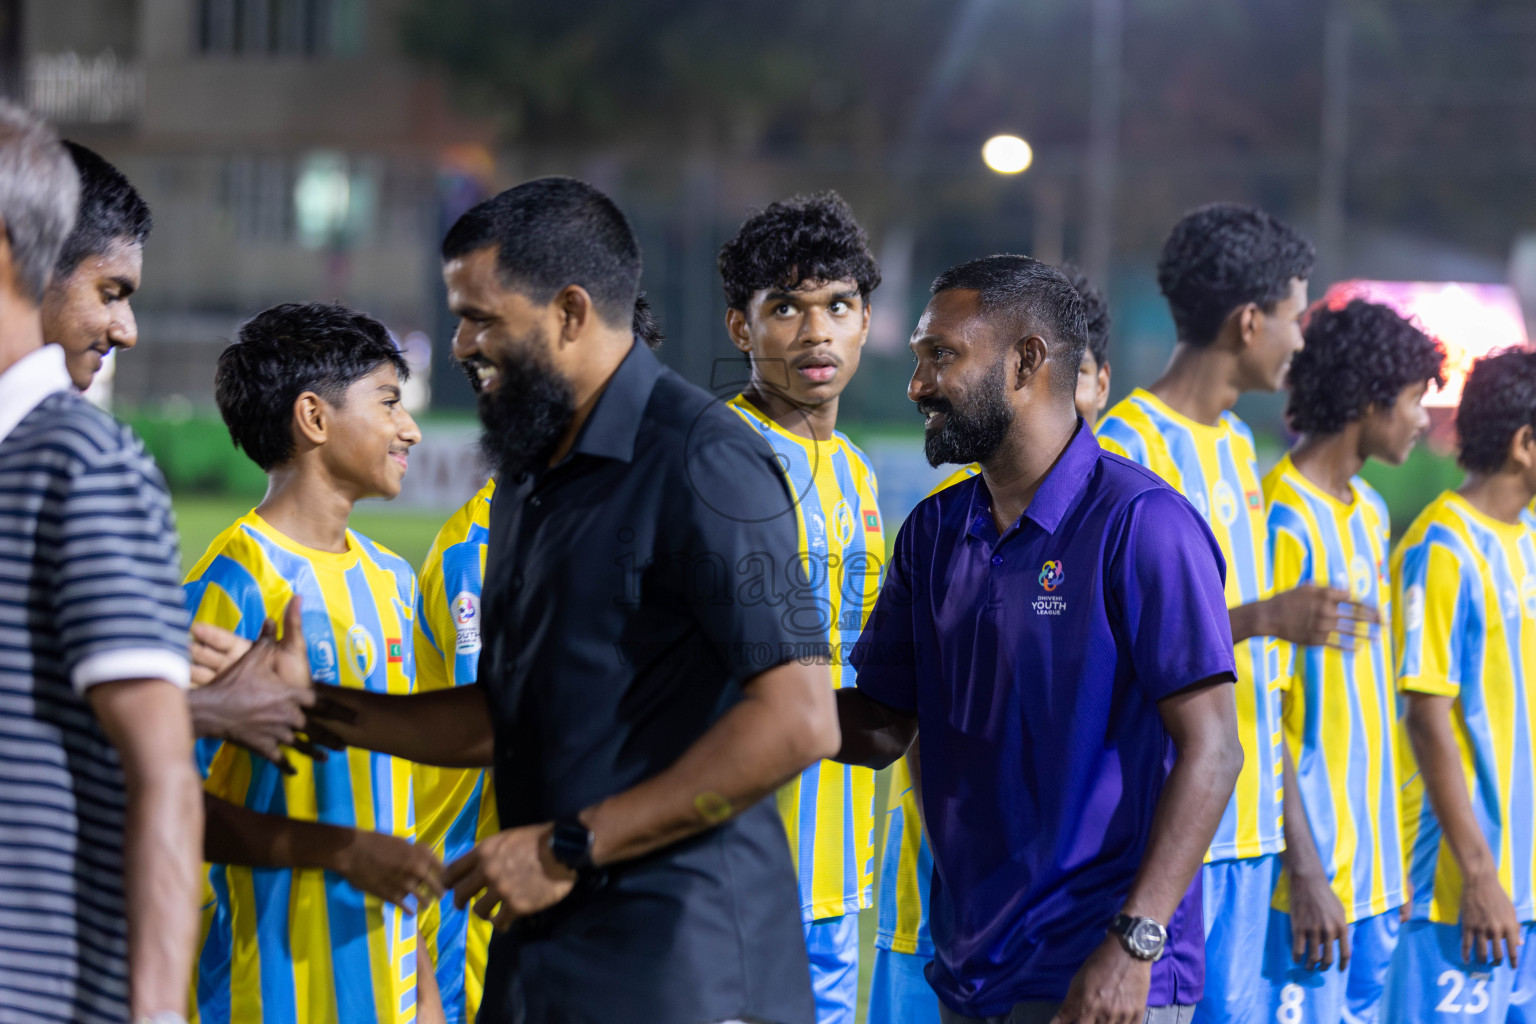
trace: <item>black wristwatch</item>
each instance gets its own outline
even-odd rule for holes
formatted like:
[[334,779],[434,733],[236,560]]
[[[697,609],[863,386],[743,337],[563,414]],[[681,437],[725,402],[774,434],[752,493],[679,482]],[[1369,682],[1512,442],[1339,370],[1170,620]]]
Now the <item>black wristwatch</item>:
[[591,855],[594,840],[593,833],[573,814],[555,820],[550,841],[551,850],[556,860],[581,876],[593,870]]
[[1129,916],[1121,912],[1114,918],[1108,929],[1109,934],[1115,936],[1128,953],[1134,958],[1145,961],[1155,961],[1161,958],[1165,950],[1168,936],[1167,930],[1162,924],[1151,918]]

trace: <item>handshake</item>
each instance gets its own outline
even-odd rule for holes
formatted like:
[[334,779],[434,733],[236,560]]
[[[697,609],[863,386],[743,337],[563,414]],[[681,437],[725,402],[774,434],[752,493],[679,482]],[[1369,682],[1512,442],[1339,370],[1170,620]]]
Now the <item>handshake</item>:
[[318,695],[313,682],[302,624],[301,597],[294,596],[284,610],[282,639],[277,638],[275,625],[269,618],[254,642],[205,622],[192,625],[192,689],[188,697],[194,732],[198,738],[213,738],[245,747],[291,776],[295,771],[282,748],[289,747],[317,760],[326,760],[326,749],[341,750],[346,745],[322,723],[326,720],[349,720],[349,710]]

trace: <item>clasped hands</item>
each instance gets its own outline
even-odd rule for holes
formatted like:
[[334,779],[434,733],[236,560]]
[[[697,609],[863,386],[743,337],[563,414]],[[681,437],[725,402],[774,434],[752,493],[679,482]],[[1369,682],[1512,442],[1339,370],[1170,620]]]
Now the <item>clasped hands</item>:
[[[300,600],[296,595],[285,608],[281,640],[269,619],[255,642],[205,622],[192,626],[193,717],[198,736],[213,736],[245,747],[290,775],[295,771],[281,748],[288,747],[322,761],[327,749],[340,750],[346,746],[324,723],[351,721],[352,712],[328,696],[331,687],[313,683],[303,631]],[[395,837],[383,836],[354,845],[344,874],[357,888],[409,908],[409,895],[425,898],[451,888],[460,909],[473,902],[473,912],[503,931],[517,918],[543,910],[563,899],[574,887],[576,874],[554,859],[549,841],[554,826],[549,823],[507,829],[487,837],[443,870],[428,850],[404,851],[395,847],[411,845]]]

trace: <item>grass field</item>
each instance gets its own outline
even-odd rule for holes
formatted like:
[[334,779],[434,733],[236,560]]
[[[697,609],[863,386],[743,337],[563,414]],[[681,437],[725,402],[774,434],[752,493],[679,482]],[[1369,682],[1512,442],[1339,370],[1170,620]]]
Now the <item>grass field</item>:
[[[367,503],[359,508],[352,517],[352,528],[395,552],[419,569],[438,529],[448,514],[391,508],[380,503]],[[197,495],[184,495],[173,498],[181,540],[183,572],[189,571],[218,534],[252,508],[249,500]],[[877,914],[873,908],[860,914],[860,966],[858,1022],[864,1022],[877,926]],[[887,780],[882,772],[876,786],[876,871],[884,840]]]
[[[381,503],[369,502],[359,506],[350,521],[353,529],[398,554],[419,569],[437,531],[449,514],[392,508]],[[173,496],[181,540],[183,571],[190,570],[216,536],[253,506],[248,499],[199,496]]]

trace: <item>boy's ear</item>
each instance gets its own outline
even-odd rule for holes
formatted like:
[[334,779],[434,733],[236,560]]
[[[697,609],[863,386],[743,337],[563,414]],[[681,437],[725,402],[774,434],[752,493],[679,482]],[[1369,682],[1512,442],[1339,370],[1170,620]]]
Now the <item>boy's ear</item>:
[[751,353],[751,343],[749,323],[746,311],[729,306],[726,311],[725,321],[729,337],[734,346],[742,353]]
[[329,406],[315,393],[307,390],[298,396],[294,403],[292,422],[296,446],[300,448],[322,445],[327,439],[329,423]]
[[1512,437],[1507,456],[1518,467],[1523,470],[1527,470],[1536,464],[1536,431],[1527,423],[1521,426]]

